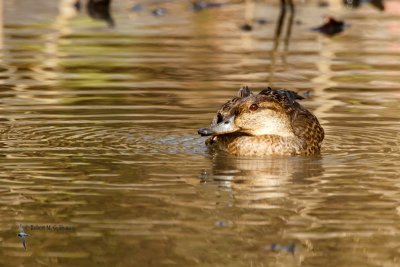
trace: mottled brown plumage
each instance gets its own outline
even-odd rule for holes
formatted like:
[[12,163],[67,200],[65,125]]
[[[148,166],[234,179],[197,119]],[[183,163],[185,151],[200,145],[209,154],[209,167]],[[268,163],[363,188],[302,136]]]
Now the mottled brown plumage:
[[219,109],[210,126],[199,130],[199,134],[206,136],[213,136],[205,142],[209,146],[236,155],[248,156],[252,155],[256,156],[271,155],[275,154],[280,155],[296,155],[300,154],[309,155],[319,153],[324,136],[324,132],[316,117],[295,100],[304,99],[293,91],[281,89],[275,90],[268,88],[256,95],[252,94],[248,87],[244,87],[239,90],[238,96],[227,102]]

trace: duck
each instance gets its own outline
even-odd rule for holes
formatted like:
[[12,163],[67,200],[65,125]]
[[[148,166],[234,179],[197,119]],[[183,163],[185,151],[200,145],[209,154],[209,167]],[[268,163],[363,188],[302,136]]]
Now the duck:
[[324,131],[316,116],[315,116],[297,101],[305,98],[293,91],[284,89],[273,89],[270,87],[260,91],[257,95],[253,93],[248,86],[243,86],[236,96],[222,105],[214,117],[209,127],[199,129],[198,134],[209,137],[206,141],[206,146],[213,150],[218,150],[232,155],[241,156],[293,155],[312,155],[319,154],[321,149],[321,145],[324,138]]

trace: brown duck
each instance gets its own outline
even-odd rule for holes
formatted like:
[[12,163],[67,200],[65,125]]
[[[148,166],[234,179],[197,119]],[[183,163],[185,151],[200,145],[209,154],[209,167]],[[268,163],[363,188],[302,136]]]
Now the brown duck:
[[283,89],[275,90],[269,87],[258,94],[253,94],[248,87],[242,87],[239,91],[238,96],[225,103],[218,111],[211,124],[208,128],[199,129],[198,133],[203,136],[211,136],[206,142],[207,146],[232,154],[242,156],[287,155],[310,155],[319,153],[324,136],[324,132],[316,117],[296,101],[304,98],[295,92]]

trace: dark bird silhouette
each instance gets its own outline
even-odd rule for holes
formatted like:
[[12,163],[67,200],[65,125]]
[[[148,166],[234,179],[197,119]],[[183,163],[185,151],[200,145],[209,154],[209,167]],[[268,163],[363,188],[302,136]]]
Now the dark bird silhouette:
[[26,250],[26,237],[29,236],[29,235],[25,233],[23,228],[21,223],[20,225],[19,223],[19,231],[18,235],[21,239],[24,249]]

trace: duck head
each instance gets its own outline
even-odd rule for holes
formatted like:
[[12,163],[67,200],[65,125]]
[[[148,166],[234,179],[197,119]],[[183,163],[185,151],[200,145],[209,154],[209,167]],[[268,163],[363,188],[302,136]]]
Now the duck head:
[[211,124],[208,128],[199,129],[198,133],[203,136],[215,136],[235,133],[253,136],[268,135],[293,136],[294,134],[291,123],[291,118],[288,112],[288,106],[295,104],[295,99],[303,99],[293,91],[283,90],[274,90],[270,88],[264,90],[257,94],[253,94],[248,87],[242,87],[239,91],[238,96],[224,104],[218,111]]

